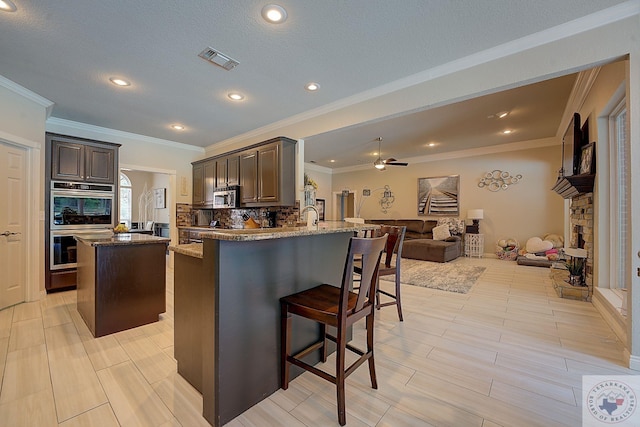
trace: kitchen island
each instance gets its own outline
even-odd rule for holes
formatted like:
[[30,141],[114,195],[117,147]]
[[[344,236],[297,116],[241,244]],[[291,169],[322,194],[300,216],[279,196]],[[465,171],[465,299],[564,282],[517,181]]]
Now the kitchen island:
[[86,234],[74,236],[77,242],[77,310],[94,336],[98,337],[157,321],[159,314],[166,311],[166,275],[165,270],[166,250],[170,239],[142,234],[123,233],[111,235],[98,234],[94,235]]
[[[203,243],[170,247],[176,253],[174,284],[175,341],[174,352],[178,365],[178,372],[201,392],[203,397],[203,415],[211,425],[220,427],[280,388],[280,298],[324,283],[340,285],[349,241],[356,231],[380,227],[375,225],[334,222],[319,228],[296,227],[270,229],[218,230],[202,233]],[[297,319],[292,342],[292,350],[301,349],[319,337],[319,327],[313,322]],[[292,367],[290,376],[300,375],[301,369]]]

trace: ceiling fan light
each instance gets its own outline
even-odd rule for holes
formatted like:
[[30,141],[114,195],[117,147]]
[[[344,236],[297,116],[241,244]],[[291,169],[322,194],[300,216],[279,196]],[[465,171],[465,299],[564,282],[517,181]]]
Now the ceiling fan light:
[[383,160],[379,157],[374,163],[374,167],[379,170],[384,170],[385,168],[385,164]]

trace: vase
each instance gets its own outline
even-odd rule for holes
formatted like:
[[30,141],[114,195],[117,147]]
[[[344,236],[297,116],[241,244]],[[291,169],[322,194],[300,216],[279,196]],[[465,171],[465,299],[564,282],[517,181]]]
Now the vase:
[[582,286],[582,276],[580,275],[570,275],[569,278],[569,284],[573,286]]

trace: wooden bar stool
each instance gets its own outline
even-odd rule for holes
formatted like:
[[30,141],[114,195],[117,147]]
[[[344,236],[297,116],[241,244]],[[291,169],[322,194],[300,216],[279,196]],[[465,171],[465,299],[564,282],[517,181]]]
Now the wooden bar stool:
[[[378,281],[376,287],[376,308],[387,306],[396,305],[400,322],[403,321],[401,301],[400,275],[401,271],[401,257],[404,239],[406,231],[406,226],[394,226],[382,225],[379,230],[375,230],[376,234],[373,235],[387,234],[388,237],[385,249],[384,263],[379,266],[378,275]],[[395,275],[395,294],[379,289],[379,276]],[[380,303],[380,293],[393,299],[391,302]],[[354,273],[361,274],[361,267],[356,263],[354,269]],[[395,261],[392,259],[395,253]]]
[[[281,387],[286,390],[289,382],[289,365],[293,364],[313,373],[335,384],[337,389],[338,418],[340,425],[346,425],[345,392],[345,378],[367,360],[373,389],[377,389],[373,349],[374,310],[375,304],[374,299],[377,273],[382,253],[387,239],[387,235],[376,238],[351,238],[340,287],[324,284],[305,291],[280,298],[281,314]],[[294,355],[290,355],[292,318],[291,313],[320,323],[321,327],[321,339]],[[328,339],[337,344],[335,376],[325,372],[301,360],[304,357],[319,349],[322,349],[322,362],[326,361]],[[367,350],[363,351],[346,342],[348,327],[366,316]],[[357,292],[348,291],[353,280],[354,256],[362,256],[362,285]],[[361,356],[345,370],[345,354],[347,349]],[[336,327],[336,336],[328,335],[326,326]]]

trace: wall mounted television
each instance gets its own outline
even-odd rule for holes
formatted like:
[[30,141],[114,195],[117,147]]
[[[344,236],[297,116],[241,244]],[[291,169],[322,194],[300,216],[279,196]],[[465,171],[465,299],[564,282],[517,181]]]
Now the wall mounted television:
[[580,114],[575,112],[563,137],[563,146],[562,150],[563,158],[562,160],[563,176],[569,176],[579,174],[581,156],[582,136],[580,118]]

